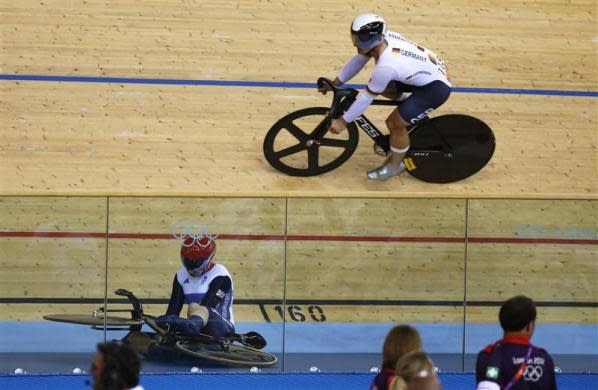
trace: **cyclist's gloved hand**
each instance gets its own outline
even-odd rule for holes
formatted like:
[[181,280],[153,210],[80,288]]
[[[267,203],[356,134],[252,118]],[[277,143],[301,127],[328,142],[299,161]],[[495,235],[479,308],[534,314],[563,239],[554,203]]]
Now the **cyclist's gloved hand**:
[[321,83],[318,87],[318,92],[319,92],[325,95],[327,94],[327,92],[332,90],[329,85],[330,84],[325,83]]
[[341,116],[340,118],[334,119],[332,120],[329,129],[330,133],[331,132],[334,134],[338,134],[345,130],[347,123]]
[[176,315],[163,315],[156,318],[155,323],[161,328],[176,332],[189,336],[194,336],[200,334],[201,330],[203,326],[203,321],[199,318],[190,320],[188,319],[182,318]]
[[164,329],[167,329],[170,325],[175,324],[180,317],[176,315],[161,315],[156,318],[155,321],[158,326]]
[[[327,83],[326,82],[322,82],[322,83],[318,85],[318,92],[319,92],[325,95],[328,91],[332,91],[332,90],[331,86]],[[338,87],[338,86],[342,85],[342,83],[338,77],[331,82],[334,84],[334,85]]]

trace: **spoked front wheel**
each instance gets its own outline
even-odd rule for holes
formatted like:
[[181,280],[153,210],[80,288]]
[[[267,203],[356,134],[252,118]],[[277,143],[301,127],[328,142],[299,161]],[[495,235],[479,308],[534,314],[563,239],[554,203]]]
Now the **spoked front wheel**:
[[404,160],[408,172],[413,176],[423,181],[437,183],[446,183],[458,181],[473,175],[485,166],[490,160],[495,149],[495,138],[491,129],[482,121],[474,117],[458,114],[452,114],[435,117],[419,125],[410,133],[411,147]]
[[357,126],[353,123],[348,124],[346,131],[333,138],[326,135],[318,138],[317,133],[321,133],[323,128],[328,126],[328,120],[329,108],[321,107],[312,107],[293,112],[283,117],[272,126],[266,135],[263,145],[264,156],[271,166],[279,171],[292,176],[314,176],[328,172],[338,167],[348,160],[354,152],[358,143],[358,136]]
[[243,345],[231,344],[226,345],[218,342],[207,343],[194,341],[177,341],[176,348],[187,355],[198,358],[216,362],[220,364],[261,367],[274,365],[278,361],[277,357],[269,353]]

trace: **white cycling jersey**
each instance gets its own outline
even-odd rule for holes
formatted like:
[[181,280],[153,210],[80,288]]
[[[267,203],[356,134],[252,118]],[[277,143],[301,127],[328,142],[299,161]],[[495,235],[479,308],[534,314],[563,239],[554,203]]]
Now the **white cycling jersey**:
[[232,278],[226,267],[220,264],[215,264],[212,268],[202,275],[197,277],[191,276],[185,267],[178,268],[176,275],[177,281],[182,288],[184,294],[185,302],[189,303],[193,302],[200,303],[208,291],[211,283],[217,276],[224,276],[231,279],[231,288],[229,292],[225,293],[219,291],[218,294],[222,294],[220,303],[215,308],[222,316],[234,324],[234,318],[232,308],[234,292],[232,285]]
[[[400,83],[416,87],[423,86],[438,80],[452,87],[445,63],[433,52],[407,39],[395,32],[387,32],[385,39],[388,45],[378,60],[366,87],[366,93],[360,93],[352,106],[343,116],[346,122],[352,122],[363,114],[375,97],[383,92],[391,81],[396,81]],[[344,83],[348,81],[361,71],[371,57],[358,54],[349,60],[338,75],[339,80]]]
[[[375,67],[368,85],[371,92],[378,94],[382,93],[391,80],[414,86],[422,86],[436,80],[442,81],[451,87],[445,64],[435,53],[405,38],[397,32],[387,32],[385,39],[388,45],[386,49],[381,55]],[[341,82],[345,83],[355,76],[366,64],[371,57],[358,54],[349,60],[338,75]]]

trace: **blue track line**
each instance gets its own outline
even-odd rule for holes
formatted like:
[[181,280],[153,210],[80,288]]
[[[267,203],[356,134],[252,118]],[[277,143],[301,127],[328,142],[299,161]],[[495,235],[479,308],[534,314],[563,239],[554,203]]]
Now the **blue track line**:
[[[247,81],[233,80],[198,80],[143,78],[113,77],[68,76],[27,75],[7,74],[0,74],[0,80],[27,81],[64,82],[95,83],[142,84],[157,85],[179,85],[202,86],[258,87],[273,88],[316,88],[316,83],[286,82]],[[460,93],[510,94],[529,95],[566,96],[591,97],[598,97],[598,91],[549,90],[535,89],[482,88],[472,87],[454,87],[452,91]],[[345,86],[355,88],[362,88],[363,84],[348,84]]]

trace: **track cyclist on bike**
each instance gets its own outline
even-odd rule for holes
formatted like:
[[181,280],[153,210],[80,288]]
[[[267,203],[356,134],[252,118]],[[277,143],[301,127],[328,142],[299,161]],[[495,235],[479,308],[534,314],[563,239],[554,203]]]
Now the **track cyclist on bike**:
[[[344,66],[333,82],[337,86],[344,84],[360,72],[370,59],[374,58],[376,64],[366,88],[359,93],[356,99],[343,116],[332,121],[329,130],[335,134],[342,132],[348,124],[361,117],[372,102],[379,95],[402,102],[385,120],[390,133],[390,154],[384,164],[375,169],[368,171],[367,176],[373,180],[384,180],[402,173],[406,168],[402,161],[410,146],[410,139],[406,127],[418,122],[444,103],[450,95],[452,86],[445,64],[435,53],[408,40],[398,33],[387,31],[386,21],[380,16],[371,13],[359,14],[353,21],[350,29],[352,41],[358,52]],[[323,95],[330,89],[325,85],[318,89]]]

